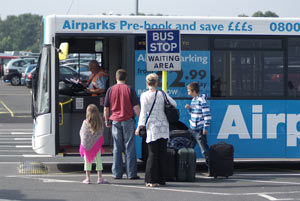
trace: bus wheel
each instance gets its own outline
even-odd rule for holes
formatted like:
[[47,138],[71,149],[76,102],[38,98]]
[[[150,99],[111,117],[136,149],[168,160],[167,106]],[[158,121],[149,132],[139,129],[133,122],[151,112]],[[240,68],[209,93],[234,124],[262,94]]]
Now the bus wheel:
[[11,79],[11,85],[15,86],[20,85],[21,81],[19,76],[13,76]]

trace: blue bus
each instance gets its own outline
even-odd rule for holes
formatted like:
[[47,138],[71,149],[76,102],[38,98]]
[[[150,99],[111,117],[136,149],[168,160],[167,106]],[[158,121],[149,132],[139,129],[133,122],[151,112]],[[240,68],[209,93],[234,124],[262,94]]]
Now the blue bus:
[[[79,131],[82,121],[85,117],[85,108],[90,103],[96,103],[103,108],[103,97],[92,97],[61,93],[60,88],[59,69],[63,62],[59,60],[58,52],[61,44],[68,44],[68,59],[75,57],[78,63],[84,63],[83,56],[100,61],[101,65],[110,75],[110,86],[115,83],[114,77],[117,69],[124,68],[129,74],[128,84],[134,86],[139,96],[146,89],[145,78],[149,72],[146,68],[146,33],[148,29],[180,29],[181,47],[181,70],[168,72],[167,79],[167,91],[177,102],[180,113],[180,120],[188,126],[189,115],[183,106],[191,101],[186,92],[186,86],[191,82],[198,82],[200,86],[200,92],[207,93],[212,115],[212,122],[208,135],[208,141],[210,145],[222,141],[232,144],[235,150],[235,158],[296,158],[300,157],[300,38],[300,19],[286,18],[218,17],[148,16],[65,16],[51,15],[44,18],[44,45],[41,53],[36,82],[34,87],[33,100],[34,133],[32,139],[32,146],[37,153],[53,155],[78,153],[79,139]],[[106,128],[104,136],[106,149],[111,151],[112,143],[110,130]],[[136,137],[138,157],[141,157],[141,139]],[[196,146],[197,157],[201,157],[200,148]]]

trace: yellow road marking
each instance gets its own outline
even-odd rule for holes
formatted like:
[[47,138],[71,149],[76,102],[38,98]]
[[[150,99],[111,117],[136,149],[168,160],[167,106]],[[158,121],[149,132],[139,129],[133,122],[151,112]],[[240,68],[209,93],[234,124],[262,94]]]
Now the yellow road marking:
[[14,112],[13,114],[12,110],[10,110],[6,104],[1,100],[0,101],[0,102],[6,109],[11,115],[11,117],[14,117]]
[[15,118],[32,118],[32,116],[28,115],[18,115],[20,116],[15,116]]
[[8,112],[0,112],[0,114],[6,114],[10,112]]

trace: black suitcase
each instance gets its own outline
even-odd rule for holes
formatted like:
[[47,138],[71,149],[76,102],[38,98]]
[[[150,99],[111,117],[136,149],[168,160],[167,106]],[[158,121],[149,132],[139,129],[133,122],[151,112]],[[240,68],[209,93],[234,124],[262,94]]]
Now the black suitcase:
[[167,152],[166,165],[166,181],[175,181],[176,179],[176,170],[175,172],[176,164],[176,150],[171,148],[167,148]]
[[176,165],[176,169],[177,167],[176,174],[176,180],[179,181],[190,181],[188,182],[194,181],[195,177],[196,169],[196,154],[193,148],[182,148],[177,151]]
[[233,175],[233,168],[234,164],[233,160],[234,154],[234,149],[232,145],[224,142],[220,142],[218,143],[210,146],[209,153],[210,168],[209,172],[211,176],[217,178],[217,176],[224,176],[227,178]]

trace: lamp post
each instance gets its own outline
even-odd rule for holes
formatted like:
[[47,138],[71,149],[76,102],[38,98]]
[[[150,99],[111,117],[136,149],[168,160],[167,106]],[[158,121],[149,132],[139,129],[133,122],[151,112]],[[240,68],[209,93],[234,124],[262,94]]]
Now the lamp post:
[[138,0],[136,0],[136,17],[138,14]]

